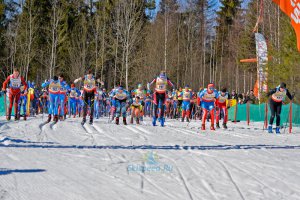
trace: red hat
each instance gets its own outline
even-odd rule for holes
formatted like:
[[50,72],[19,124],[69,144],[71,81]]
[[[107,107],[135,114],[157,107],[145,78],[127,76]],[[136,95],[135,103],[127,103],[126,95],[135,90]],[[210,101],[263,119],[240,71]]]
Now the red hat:
[[75,86],[74,82],[73,84],[72,82],[71,87],[74,88]]
[[213,83],[209,83],[207,88],[214,87],[214,84]]

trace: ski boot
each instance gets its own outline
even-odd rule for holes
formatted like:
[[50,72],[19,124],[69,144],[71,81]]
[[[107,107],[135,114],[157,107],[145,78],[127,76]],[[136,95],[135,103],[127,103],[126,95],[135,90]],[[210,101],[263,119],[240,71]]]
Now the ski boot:
[[163,127],[164,126],[165,118],[161,117],[160,120],[161,127]]
[[188,122],[190,122],[189,117],[187,117],[186,120]]
[[73,115],[73,118],[77,117],[75,116],[77,115]]
[[223,128],[226,129],[227,129],[227,124],[225,123],[223,123]]
[[18,113],[15,117],[15,121],[18,121],[20,117]]
[[67,116],[66,118],[66,113],[64,116],[64,120],[66,120]]
[[55,115],[54,118],[54,122],[57,123],[58,121],[58,115]]
[[91,126],[93,123],[93,118],[91,116],[89,123]]
[[[219,122],[216,123],[216,128],[220,129]],[[224,123],[223,126],[224,128]]]
[[273,133],[272,126],[270,124],[268,127],[268,133]]
[[153,117],[152,124],[154,126],[156,126],[156,117]]
[[81,125],[84,125],[86,121],[86,118],[84,117],[81,123]]
[[205,124],[202,124],[201,129],[201,130],[205,130]]
[[116,125],[119,125],[119,117],[116,117],[116,123],[115,121]]
[[130,122],[130,124],[133,124],[133,117],[131,117]]
[[136,119],[136,124],[141,124],[139,123],[140,119],[138,116]]
[[62,115],[60,115],[59,118],[60,121],[63,121],[64,119]]
[[50,123],[51,119],[51,114],[49,114],[48,117],[47,123]]
[[26,114],[24,114],[24,119],[26,122],[27,119]]
[[214,132],[215,129],[213,125],[211,125],[210,130],[213,130]]
[[127,117],[123,117],[123,124],[126,125],[127,125],[126,118]]
[[184,122],[184,117],[182,117],[181,122]]
[[139,119],[139,121],[143,121],[143,117],[142,115]]
[[276,134],[280,134],[280,127],[278,127],[280,126],[276,127]]
[[7,117],[7,121],[10,121],[11,120],[11,116],[9,114]]

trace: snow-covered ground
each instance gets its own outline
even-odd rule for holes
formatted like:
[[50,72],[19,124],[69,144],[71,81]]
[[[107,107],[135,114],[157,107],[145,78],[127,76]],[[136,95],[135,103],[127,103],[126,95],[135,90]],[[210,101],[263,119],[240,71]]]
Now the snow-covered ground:
[[243,122],[235,124],[228,123],[229,130],[205,131],[199,131],[200,122],[182,123],[176,120],[167,120],[165,127],[152,127],[149,117],[142,125],[116,125],[108,123],[107,117],[95,121],[93,125],[80,126],[80,118],[66,120],[55,125],[51,123],[43,125],[42,116],[30,118],[26,121],[8,122],[0,117],[0,199],[35,200],[83,200],[116,199],[174,199],[178,200],[193,199],[228,199],[232,200],[245,199],[271,199],[300,199],[300,128],[293,128],[293,134],[286,133],[281,135],[267,134],[261,123],[252,123],[249,127]]

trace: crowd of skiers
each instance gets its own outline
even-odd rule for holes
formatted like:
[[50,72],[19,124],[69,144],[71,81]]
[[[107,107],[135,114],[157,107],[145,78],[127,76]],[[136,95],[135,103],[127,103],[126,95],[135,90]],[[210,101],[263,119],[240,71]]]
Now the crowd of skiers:
[[[210,122],[210,129],[220,128],[220,119],[222,115],[223,121],[222,125],[226,130],[228,118],[229,99],[236,99],[238,103],[244,103],[250,101],[256,101],[252,91],[241,101],[239,96],[233,91],[230,95],[225,87],[218,91],[213,83],[209,83],[206,88],[200,88],[198,92],[194,91],[187,85],[183,88],[176,89],[174,85],[167,76],[165,71],[161,71],[159,75],[147,84],[147,88],[144,88],[140,83],[135,90],[127,91],[121,86],[116,87],[109,91],[104,88],[104,82],[94,77],[91,69],[85,75],[76,79],[69,85],[64,79],[64,75],[55,76],[50,80],[46,80],[41,85],[42,91],[38,90],[39,87],[33,82],[26,82],[22,76],[20,76],[18,69],[14,69],[13,74],[9,75],[3,84],[2,91],[9,98],[9,105],[6,109],[6,113],[7,121],[11,119],[13,105],[14,106],[15,120],[19,120],[22,115],[25,121],[28,115],[43,113],[48,113],[48,124],[52,119],[55,123],[59,120],[65,120],[67,116],[72,117],[82,117],[82,125],[85,123],[89,114],[89,123],[92,124],[94,117],[98,118],[104,115],[119,124],[119,119],[122,115],[123,120],[123,124],[127,124],[127,115],[130,115],[130,123],[136,122],[138,124],[142,121],[144,116],[152,117],[152,125],[156,126],[158,120],[161,126],[164,126],[166,118],[177,118],[188,122],[193,118],[202,120],[201,129],[206,130],[205,123],[209,118]],[[287,89],[285,83],[281,83],[277,88],[273,89],[268,93],[272,115],[271,116],[268,130],[272,134],[272,124],[276,115],[276,133],[280,133],[279,129],[280,121],[280,115],[282,102],[286,95],[291,99],[293,98]],[[75,83],[81,83],[82,87],[76,88]],[[168,90],[168,85],[173,90]],[[155,87],[151,91],[151,85]],[[28,107],[32,109],[27,110]]]

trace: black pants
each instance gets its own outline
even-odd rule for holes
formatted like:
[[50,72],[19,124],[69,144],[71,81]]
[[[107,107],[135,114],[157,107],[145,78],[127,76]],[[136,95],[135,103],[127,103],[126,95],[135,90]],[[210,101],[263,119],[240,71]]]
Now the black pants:
[[[155,118],[160,117],[164,117],[164,107],[166,95],[166,93],[154,93],[155,97],[154,95],[154,102],[153,100],[154,105],[153,103],[154,109],[153,109],[154,111],[153,116],[157,117]],[[161,110],[161,112],[159,113],[159,117],[157,112],[158,108],[162,109]],[[161,102],[159,105],[160,100]]]
[[181,107],[183,102],[183,100],[178,100],[178,107]]
[[277,127],[280,126],[280,117],[282,105],[282,102],[276,102],[271,99],[269,102],[270,106],[271,113],[271,117],[269,123],[271,125],[272,125],[274,120],[276,114],[276,125]]
[[86,118],[87,114],[87,111],[89,103],[90,103],[90,110],[91,108],[90,114],[90,118],[93,118],[94,108],[94,102],[95,96],[94,92],[88,92],[84,91],[83,94],[84,107],[83,108],[83,118]]

